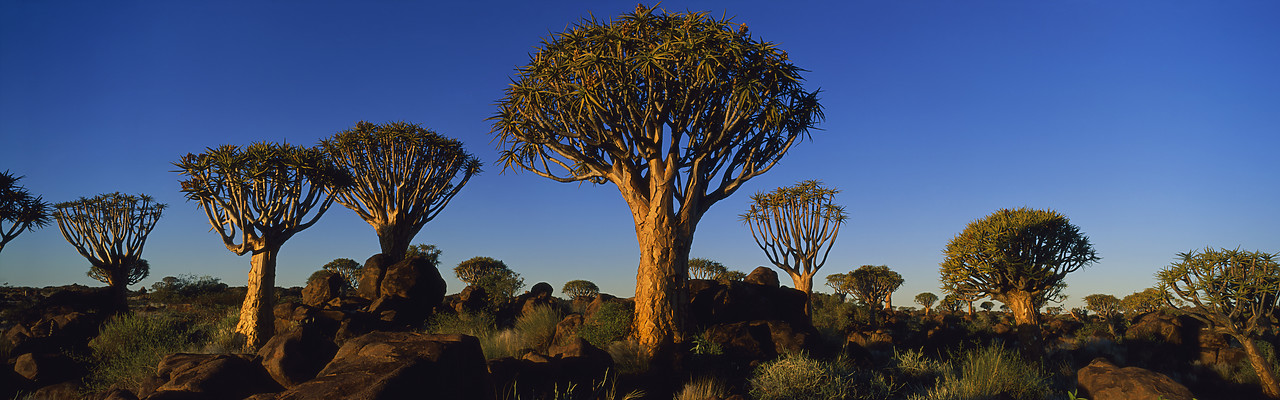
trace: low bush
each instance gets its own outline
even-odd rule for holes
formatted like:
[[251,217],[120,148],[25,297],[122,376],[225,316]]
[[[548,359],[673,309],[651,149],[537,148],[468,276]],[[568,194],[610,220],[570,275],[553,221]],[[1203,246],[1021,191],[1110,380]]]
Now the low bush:
[[147,314],[126,314],[114,316],[103,325],[99,335],[90,342],[90,373],[85,382],[88,389],[94,391],[104,390],[115,384],[135,391],[145,378],[153,374],[160,360],[169,354],[181,352],[221,352],[240,349],[235,343],[234,327],[239,315],[233,311],[219,309],[211,312],[197,313]]
[[650,359],[646,350],[633,340],[622,340],[610,343],[605,349],[610,355],[614,362],[614,368],[619,374],[626,375],[641,374],[647,372],[650,366]]
[[815,359],[802,354],[785,354],[775,360],[758,366],[749,381],[751,395],[757,400],[858,399],[886,399],[892,395],[894,388],[885,377],[873,371],[860,370],[845,360],[839,359],[831,361]]
[[682,387],[680,391],[675,394],[673,400],[695,400],[720,399],[728,397],[728,389],[726,385],[718,379],[711,377],[702,377],[691,381]]
[[579,336],[593,345],[602,348],[615,341],[624,339],[630,332],[633,316],[633,309],[622,304],[607,302],[602,305],[590,318],[586,319],[578,331]]
[[556,327],[564,317],[554,308],[546,306],[540,306],[520,316],[515,322],[514,327],[523,339],[525,347],[544,352],[550,345],[555,333]]
[[842,301],[839,297],[820,293],[813,293],[812,300],[812,324],[818,330],[822,337],[832,343],[841,343],[851,327],[855,312],[853,303]]
[[969,350],[952,356],[934,387],[908,398],[914,400],[957,400],[998,398],[1015,400],[1030,399],[1040,400],[1052,396],[1051,377],[1039,363],[1025,361],[1014,351],[996,345]]
[[434,334],[461,334],[479,337],[485,337],[496,331],[496,320],[493,315],[482,312],[465,312],[457,314],[436,314],[426,324],[426,332]]

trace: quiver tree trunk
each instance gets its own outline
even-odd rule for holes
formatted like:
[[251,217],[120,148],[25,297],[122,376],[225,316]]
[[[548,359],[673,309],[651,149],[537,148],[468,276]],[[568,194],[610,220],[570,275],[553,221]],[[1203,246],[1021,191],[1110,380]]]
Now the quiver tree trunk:
[[636,230],[641,257],[638,269],[635,296],[635,313],[632,333],[641,347],[647,349],[651,356],[668,348],[673,344],[684,341],[686,310],[688,301],[687,284],[687,268],[692,239],[692,228],[686,229],[674,228],[666,219],[666,213],[659,211],[644,215],[643,221],[637,221]]
[[376,228],[376,232],[378,237],[381,252],[386,258],[387,265],[391,265],[399,262],[404,259],[412,240],[420,230],[422,226],[415,229],[409,224],[401,224],[397,225],[386,225]]
[[257,349],[274,335],[274,315],[276,258],[279,247],[270,246],[252,252],[251,269],[248,275],[247,293],[240,312],[239,320],[236,330],[237,334],[244,337],[246,348]]
[[109,269],[108,290],[112,304],[111,305],[113,313],[124,313],[128,311],[128,288],[129,272],[126,267],[118,266],[115,268]]
[[1242,335],[1232,335],[1242,344],[1251,365],[1259,378],[1259,383],[1266,395],[1273,399],[1280,399],[1280,384],[1271,365],[1257,347],[1256,343],[1251,339]]
[[1035,354],[1043,350],[1040,346],[1040,315],[1035,306],[1034,294],[1024,291],[1012,291],[1004,294],[1002,302],[1008,305],[1014,317],[1018,337],[1025,355]]

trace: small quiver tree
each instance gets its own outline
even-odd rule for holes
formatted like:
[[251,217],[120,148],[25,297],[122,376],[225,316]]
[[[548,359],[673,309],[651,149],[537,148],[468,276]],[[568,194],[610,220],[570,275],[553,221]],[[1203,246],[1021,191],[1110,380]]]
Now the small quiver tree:
[[127,311],[127,285],[138,283],[149,275],[149,264],[140,258],[147,238],[167,205],[154,202],[151,197],[144,195],[133,196],[116,192],[57,204],[54,213],[63,236],[91,265],[88,276],[109,285],[114,309],[118,312]]
[[1166,302],[1165,297],[1165,292],[1158,288],[1147,288],[1142,291],[1136,292],[1126,296],[1120,300],[1120,306],[1127,319],[1131,319],[1143,314],[1159,310],[1165,307]]
[[45,226],[50,222],[50,205],[42,200],[40,196],[33,196],[23,187],[16,184],[22,177],[15,176],[6,171],[0,174],[0,251],[12,240],[24,231]]
[[1107,326],[1109,331],[1113,337],[1119,337],[1114,326],[1119,322],[1115,319],[1120,313],[1120,299],[1108,294],[1092,294],[1084,297],[1087,309],[1098,315]]
[[[1251,251],[1206,248],[1201,252],[1194,251],[1178,254],[1175,262],[1158,272],[1159,288],[1167,294],[1168,304],[1204,322],[1216,332],[1229,335],[1241,343],[1265,393],[1272,398],[1280,398],[1280,386],[1272,365],[1254,342],[1277,327],[1276,312],[1280,295],[1280,263],[1276,262],[1280,255]],[[1187,303],[1173,303],[1174,298]]]
[[463,149],[461,142],[440,135],[417,124],[394,122],[381,125],[360,121],[354,127],[320,142],[320,146],[335,163],[350,174],[354,184],[338,193],[337,202],[352,210],[375,229],[382,253],[390,264],[403,260],[412,240],[428,222],[435,218],[473,176],[481,171],[481,162]]
[[684,341],[684,325],[687,302],[687,265],[696,225],[711,206],[735,193],[747,180],[769,171],[795,142],[823,118],[816,91],[804,90],[800,70],[774,44],[752,38],[745,26],[701,13],[667,13],[640,5],[635,11],[611,21],[588,19],[544,41],[517,74],[498,105],[494,126],[504,168],[519,168],[558,182],[613,183],[632,213],[640,255],[635,294],[635,310],[632,333],[646,353],[653,356],[662,347]]
[[955,292],[975,292],[982,296],[989,296],[1009,306],[1018,325],[1035,326],[1034,330],[1038,335],[1039,308],[1059,295],[1065,275],[1099,260],[1087,237],[1064,216],[1054,211],[1020,208],[1016,209],[1002,209],[982,219],[972,222],[948,243],[940,271],[944,287],[964,289]]
[[584,280],[573,280],[566,282],[561,291],[572,299],[590,299],[599,294],[599,289],[597,285],[592,282]]
[[482,288],[488,297],[487,302],[491,308],[495,308],[514,297],[517,292],[524,287],[524,280],[520,275],[512,270],[502,261],[488,257],[475,257],[459,263],[454,269],[455,275],[466,284]]
[[929,314],[934,304],[938,301],[938,297],[936,294],[929,292],[922,292],[914,297],[915,303],[920,305],[925,308],[925,315]]
[[849,273],[850,287],[849,292],[866,306],[869,312],[869,317],[873,327],[878,326],[879,319],[878,315],[882,304],[887,304],[889,298],[901,285],[904,281],[900,274],[883,265],[864,265]]
[[345,290],[352,290],[358,287],[361,274],[363,269],[363,265],[353,259],[345,258],[338,258],[324,265],[321,270],[330,271],[338,274],[345,280]]
[[[833,204],[834,196],[839,190],[822,187],[820,180],[801,181],[794,186],[778,188],[771,192],[761,192],[753,195],[747,212],[739,216],[749,227],[758,246],[776,267],[786,272],[792,279],[796,288],[807,295],[811,294],[813,277],[824,264],[836,236],[847,217],[843,207]],[[811,302],[806,300],[805,315],[811,314]]]
[[832,289],[834,294],[841,302],[845,301],[846,296],[850,293],[853,283],[851,279],[850,273],[838,273],[826,276],[826,286]]
[[219,235],[227,249],[237,255],[252,254],[247,294],[241,309],[236,332],[244,337],[246,346],[257,349],[274,334],[274,293],[277,255],[282,245],[294,235],[314,225],[334,201],[335,191],[347,187],[351,181],[346,172],[334,166],[320,150],[284,144],[258,142],[243,148],[231,145],[207,149],[206,153],[185,155],[176,165],[180,174],[188,178],[182,182],[182,191],[204,211],[211,226]]
[[727,268],[719,262],[713,260],[701,258],[693,258],[689,260],[689,279],[713,280],[727,272]]

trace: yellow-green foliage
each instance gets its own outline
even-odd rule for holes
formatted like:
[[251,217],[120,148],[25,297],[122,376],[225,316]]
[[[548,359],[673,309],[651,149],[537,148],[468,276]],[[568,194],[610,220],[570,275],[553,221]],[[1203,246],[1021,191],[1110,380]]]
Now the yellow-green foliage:
[[104,390],[113,385],[134,389],[147,377],[153,374],[158,363],[167,355],[179,352],[219,352],[240,350],[232,334],[237,319],[235,311],[219,310],[215,312],[196,314],[124,314],[113,317],[104,324],[99,335],[89,343],[92,353],[90,359],[92,365],[90,374],[86,379],[86,386],[91,390]]
[[810,358],[805,354],[784,354],[776,360],[763,364],[756,368],[749,382],[751,386],[751,395],[758,400],[810,400],[867,399],[888,399],[894,390],[890,382],[877,372],[860,370],[844,360],[829,361]]
[[1051,394],[1051,376],[1042,366],[1036,363],[1023,360],[1015,351],[1006,349],[1000,346],[989,346],[963,352],[944,362],[919,362],[912,373],[918,375],[930,375],[929,369],[937,368],[939,377],[935,385],[923,393],[910,396],[910,400],[960,400],[998,398],[1016,400],[1043,400]]

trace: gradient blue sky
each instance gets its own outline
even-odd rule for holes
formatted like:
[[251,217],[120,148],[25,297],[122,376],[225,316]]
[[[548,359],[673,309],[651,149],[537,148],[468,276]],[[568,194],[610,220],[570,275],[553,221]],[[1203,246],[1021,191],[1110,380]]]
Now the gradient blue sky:
[[[894,301],[903,306],[920,291],[938,291],[938,266],[945,243],[969,222],[1004,207],[1050,208],[1063,212],[1091,238],[1103,261],[1068,277],[1070,304],[1091,293],[1123,295],[1154,285],[1153,273],[1179,252],[1210,246],[1280,252],[1280,23],[1280,3],[1273,1],[1009,1],[665,1],[662,8],[726,14],[790,53],[812,88],[821,88],[827,118],[810,140],[795,146],[779,166],[713,207],[699,225],[692,253],[744,271],[769,263],[737,218],[753,193],[813,178],[844,191],[836,199],[852,214],[818,278],[866,264],[886,264],[906,278]],[[172,161],[207,147],[267,140],[309,145],[360,120],[416,122],[463,141],[487,166],[414,241],[439,245],[446,269],[476,255],[502,259],[531,283],[588,279],[617,296],[633,294],[638,251],[629,214],[615,187],[555,183],[528,173],[502,173],[487,121],[516,67],[524,64],[541,39],[591,14],[606,19],[634,9],[634,1],[409,2],[223,1],[0,1],[0,5],[0,169],[27,176],[21,184],[54,203],[114,191],[149,194],[170,205],[148,240],[144,256],[154,268],[143,285],[177,274],[213,275],[233,285],[244,285],[250,259],[228,253],[195,204],[183,200]],[[310,273],[334,258],[364,259],[379,250],[371,227],[336,204],[317,225],[290,240],[279,255],[279,285],[301,285]],[[85,276],[88,265],[52,226],[21,235],[0,253],[0,282],[15,286],[101,285]],[[445,268],[452,293],[462,287]]]

